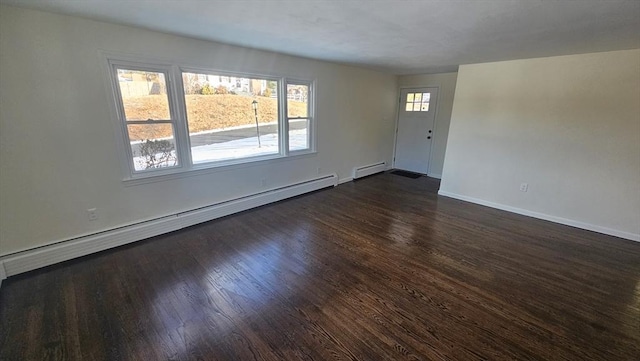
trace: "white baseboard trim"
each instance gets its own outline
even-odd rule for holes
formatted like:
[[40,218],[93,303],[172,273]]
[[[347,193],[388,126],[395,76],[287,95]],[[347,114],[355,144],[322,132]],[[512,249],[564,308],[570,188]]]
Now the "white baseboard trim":
[[427,174],[427,176],[433,178],[442,179],[442,174],[438,174],[432,173],[431,174]]
[[69,240],[65,240],[49,245],[7,256],[0,259],[0,280],[18,274],[39,268],[145,239],[246,210],[332,186],[337,186],[338,177],[335,173],[326,176],[270,190],[192,210],[179,213],[132,225],[109,230]]
[[338,181],[338,184],[342,184],[350,182],[354,180],[353,177],[345,177],[347,178],[343,178]]
[[440,190],[438,194],[446,197],[453,198],[481,205],[506,211],[531,217],[540,219],[587,230],[630,240],[640,242],[640,234],[636,234],[582,222],[537,212],[501,204],[467,196],[448,192]]

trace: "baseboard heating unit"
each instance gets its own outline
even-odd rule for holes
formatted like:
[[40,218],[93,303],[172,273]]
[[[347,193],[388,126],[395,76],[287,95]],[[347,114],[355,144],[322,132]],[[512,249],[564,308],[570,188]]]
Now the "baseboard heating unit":
[[373,164],[355,168],[354,171],[353,175],[353,179],[356,179],[368,176],[385,171],[386,169],[386,163],[384,162],[381,162]]
[[63,240],[40,247],[11,254],[0,258],[0,280],[18,274],[39,268],[145,239],[250,209],[325,188],[337,186],[339,177],[335,174],[321,177],[225,201],[199,208],[168,215],[154,219],[115,228],[71,239]]

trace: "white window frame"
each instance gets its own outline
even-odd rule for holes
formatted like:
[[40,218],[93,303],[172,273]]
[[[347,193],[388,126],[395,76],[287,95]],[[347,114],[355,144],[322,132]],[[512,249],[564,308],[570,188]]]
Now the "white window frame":
[[[315,82],[313,81],[291,78],[285,78],[283,86],[284,112],[284,122],[286,126],[285,132],[286,140],[285,148],[289,154],[303,154],[316,151],[315,142],[315,119],[314,115],[315,105],[314,101],[315,97]],[[288,117],[288,85],[300,85],[308,87],[307,102],[307,117]],[[307,140],[308,147],[304,149],[294,150],[290,150],[289,141],[289,119],[308,119]]]
[[[123,171],[123,183],[132,185],[160,181],[225,169],[230,167],[250,165],[254,163],[271,162],[283,159],[316,153],[315,108],[315,80],[292,78],[274,75],[227,71],[213,68],[206,68],[168,62],[158,62],[138,57],[129,57],[121,55],[103,54],[110,86],[110,101],[114,120],[117,125],[118,151]],[[256,78],[278,82],[278,122],[279,152],[275,154],[253,156],[228,160],[205,162],[196,164],[192,162],[184,89],[182,78],[183,72],[243,78]],[[128,128],[119,86],[117,68],[164,73],[175,142],[178,165],[169,167],[140,170],[135,169]],[[289,152],[287,93],[287,84],[309,85],[308,104],[308,125],[307,134],[309,148]]]
[[[114,94],[115,112],[123,136],[124,144],[124,152],[130,175],[132,179],[134,174],[139,177],[152,176],[165,173],[178,171],[185,166],[185,158],[183,153],[181,152],[178,120],[180,116],[179,111],[177,94],[175,94],[175,79],[173,79],[172,68],[169,64],[147,63],[141,63],[125,60],[109,59],[108,62],[112,86]],[[167,91],[167,98],[170,116],[170,119],[145,121],[141,120],[137,121],[127,121],[119,82],[117,69],[122,69],[155,72],[164,74]],[[174,140],[176,145],[176,154],[179,165],[163,168],[157,168],[141,170],[135,170],[134,158],[130,143],[128,124],[152,125],[153,124],[172,124]]]
[[189,136],[187,115],[184,93],[184,87],[182,83],[182,73],[192,73],[212,75],[230,79],[234,77],[239,78],[250,78],[255,79],[257,78],[270,81],[276,81],[278,85],[278,92],[280,93],[280,85],[283,81],[283,78],[259,74],[222,71],[209,68],[188,67],[179,67],[180,91],[180,96],[181,108],[184,109],[184,126],[186,137],[184,153],[188,154],[188,162],[190,170],[197,170],[215,168],[226,166],[281,158],[289,155],[284,151],[284,146],[282,134],[284,134],[281,122],[283,110],[282,105],[278,100],[278,110],[279,152],[274,154],[250,156],[241,158],[206,162],[195,164],[192,162],[191,149],[191,141]]

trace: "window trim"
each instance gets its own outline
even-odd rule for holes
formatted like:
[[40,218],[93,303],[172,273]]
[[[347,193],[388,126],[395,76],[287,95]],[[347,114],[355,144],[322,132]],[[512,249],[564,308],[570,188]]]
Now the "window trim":
[[[270,163],[277,160],[316,154],[315,88],[316,80],[296,78],[272,74],[222,70],[211,67],[193,66],[176,62],[156,61],[136,56],[131,56],[101,52],[109,89],[111,118],[116,122],[118,155],[123,173],[122,180],[126,185],[134,185],[173,179],[242,167]],[[278,100],[278,108],[279,152],[275,154],[262,155],[194,164],[192,160],[182,72],[189,72],[241,78],[257,78],[277,82],[279,95]],[[136,171],[131,147],[129,134],[118,79],[117,68],[146,71],[164,72],[175,143],[178,165],[170,167],[149,169]],[[309,85],[308,105],[309,117],[308,136],[309,148],[292,151],[288,150],[288,129],[286,87],[288,83]]]

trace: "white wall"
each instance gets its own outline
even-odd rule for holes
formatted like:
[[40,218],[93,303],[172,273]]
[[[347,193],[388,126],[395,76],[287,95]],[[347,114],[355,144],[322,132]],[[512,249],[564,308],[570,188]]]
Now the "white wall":
[[[260,179],[267,178],[267,189],[317,177],[318,166],[323,174],[337,173],[342,178],[348,178],[355,166],[391,160],[397,89],[396,77],[363,69],[169,35],[140,29],[36,11],[2,6],[0,12],[0,256],[6,254],[210,204],[263,190]],[[203,67],[317,79],[317,155],[217,170],[208,174],[135,186],[123,186],[117,144],[99,50],[152,57]],[[87,221],[86,208],[97,207],[100,219],[93,222]]]
[[441,178],[444,162],[451,116],[453,105],[457,75],[457,71],[449,73],[412,75],[398,76],[398,84],[400,88],[413,87],[439,87],[439,92],[437,108],[437,112],[435,120],[435,132],[432,145],[428,175],[437,178]]
[[[461,66],[459,70],[441,188],[441,193],[579,226],[640,241],[640,50],[611,52],[523,60]],[[529,192],[519,192],[519,185],[523,182],[529,183]]]

